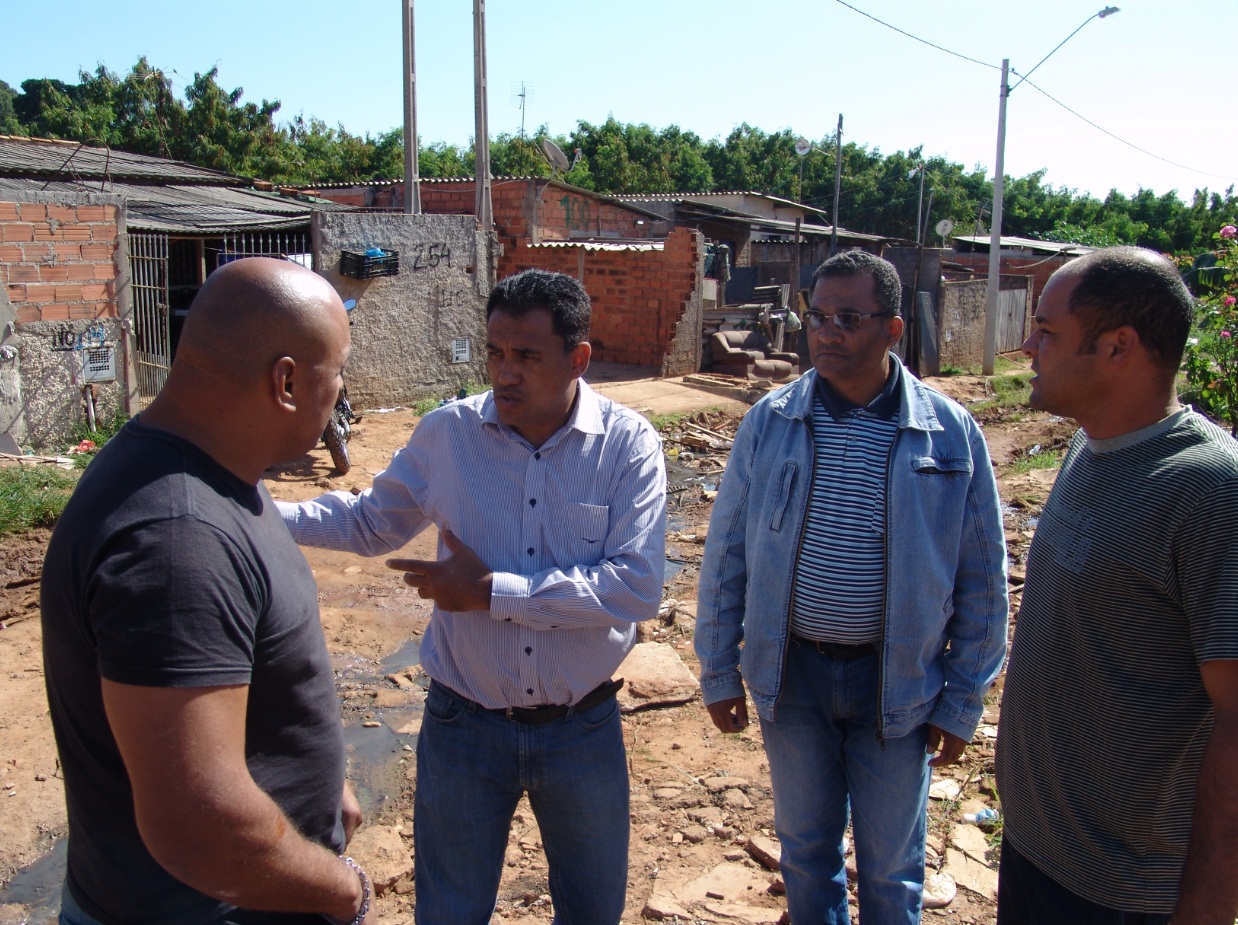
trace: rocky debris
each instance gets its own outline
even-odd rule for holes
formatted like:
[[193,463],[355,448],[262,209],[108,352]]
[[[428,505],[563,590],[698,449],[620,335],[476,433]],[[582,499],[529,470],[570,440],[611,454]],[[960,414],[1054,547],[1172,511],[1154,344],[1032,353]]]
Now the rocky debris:
[[754,835],[747,840],[747,849],[752,858],[769,870],[777,872],[781,870],[781,848],[779,843],[762,835]]
[[991,901],[996,901],[998,876],[995,870],[957,849],[949,847],[946,852],[946,861],[945,872],[949,873],[960,887]]
[[945,778],[932,781],[928,794],[929,798],[933,800],[954,800],[958,798],[962,790],[962,786],[958,781],[951,778]]
[[418,663],[385,676],[386,679],[401,689],[411,691],[422,687],[417,682],[424,674],[424,670]]
[[421,729],[423,717],[420,713],[411,719],[399,728],[395,730],[396,734],[402,736],[415,736],[419,734]]
[[954,899],[957,893],[955,881],[948,873],[940,872],[926,871],[922,904],[924,909],[941,909],[949,905]]
[[646,903],[642,911],[642,917],[658,920],[673,919],[685,921],[691,921],[693,917],[689,911],[674,897],[668,893],[660,890],[655,890]]
[[372,706],[376,709],[393,709],[406,706],[418,700],[416,691],[405,689],[392,690],[388,689],[378,689],[370,692],[373,701]]
[[984,833],[977,826],[960,824],[953,827],[950,837],[951,845],[974,860],[982,864],[989,864],[990,845]]
[[673,895],[687,904],[703,902],[711,899],[732,902],[761,895],[768,890],[769,881],[754,870],[741,863],[724,862],[696,878],[672,890]]
[[749,786],[749,781],[743,778],[726,776],[706,778],[701,780],[702,785],[711,793],[721,793],[730,789],[735,789],[746,790]]
[[736,788],[732,788],[723,792],[722,797],[723,806],[735,810],[748,810],[752,808],[753,804],[742,790]]
[[411,877],[413,866],[411,856],[395,826],[375,825],[358,830],[346,851],[364,869],[370,880],[376,895],[381,896],[402,879]]
[[618,670],[617,675],[625,679],[625,687],[617,694],[621,710],[626,713],[649,707],[683,703],[693,698],[699,689],[697,679],[685,666],[673,647],[661,643],[648,642],[635,645]]
[[693,824],[683,828],[680,833],[684,839],[693,844],[698,844],[704,841],[710,832],[704,827],[698,824]]
[[723,921],[732,921],[750,923],[754,925],[777,925],[783,920],[784,914],[781,909],[757,907],[734,903],[707,902],[702,905],[706,912],[717,917]]

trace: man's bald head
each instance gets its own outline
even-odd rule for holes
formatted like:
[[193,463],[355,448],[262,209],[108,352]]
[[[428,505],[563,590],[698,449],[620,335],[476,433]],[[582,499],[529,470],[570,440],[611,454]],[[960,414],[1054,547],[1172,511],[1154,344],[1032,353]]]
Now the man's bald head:
[[243,387],[263,379],[276,359],[287,355],[301,362],[316,363],[327,353],[342,324],[346,332],[347,315],[335,290],[321,277],[296,263],[265,257],[253,257],[230,262],[210,275],[191,305],[177,349],[177,359]]

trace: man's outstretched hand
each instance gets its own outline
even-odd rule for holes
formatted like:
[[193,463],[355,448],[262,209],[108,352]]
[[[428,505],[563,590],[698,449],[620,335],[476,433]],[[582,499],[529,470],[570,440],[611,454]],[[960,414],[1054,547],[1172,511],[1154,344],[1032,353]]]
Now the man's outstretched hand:
[[440,561],[405,559],[388,559],[385,563],[388,568],[403,572],[405,583],[417,589],[420,598],[433,600],[441,610],[451,612],[486,611],[490,608],[492,572],[474,551],[456,537],[448,527],[442,530],[443,541],[451,556]]

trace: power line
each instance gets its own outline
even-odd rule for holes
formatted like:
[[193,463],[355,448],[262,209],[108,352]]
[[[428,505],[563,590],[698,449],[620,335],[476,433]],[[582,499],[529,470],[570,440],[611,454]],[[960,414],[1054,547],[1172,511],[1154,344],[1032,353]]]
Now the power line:
[[[1202,175],[1233,182],[1237,178],[1201,170],[1181,164],[1147,150],[1124,139],[1087,118],[1060,101],[1012,68],[1011,73],[1021,77],[1020,83],[1027,83],[1053,102],[1097,130],[1138,152],[1175,167]],[[882,20],[862,10],[843,0],[835,0],[840,4],[863,16],[913,40],[966,61],[1000,71],[999,67],[954,51],[929,41]]]
[[998,66],[985,62],[951,50],[919,37],[882,20],[848,3],[844,0],[835,0],[853,11],[909,38],[933,48],[964,60],[992,69],[1001,70]]
[[1053,102],[1085,123],[1117,141],[1143,154],[1178,168],[1202,175],[1233,182],[1236,178],[1231,176],[1216,174],[1178,163],[1156,154],[1122,138],[1104,128],[1068,106],[1028,79],[1024,77],[1021,82],[1025,82]]

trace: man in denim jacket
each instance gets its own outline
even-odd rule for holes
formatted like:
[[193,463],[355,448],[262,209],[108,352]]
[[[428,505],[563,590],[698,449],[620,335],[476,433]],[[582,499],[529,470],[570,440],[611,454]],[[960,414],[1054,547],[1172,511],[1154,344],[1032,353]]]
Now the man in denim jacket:
[[695,642],[704,697],[714,724],[725,733],[746,727],[745,681],[757,708],[769,760],[790,916],[795,925],[849,922],[842,839],[850,807],[859,877],[859,903],[866,924],[919,922],[924,871],[925,817],[930,767],[955,763],[972,737],[983,710],[982,699],[1001,666],[1006,646],[1007,602],[1004,530],[988,450],[977,424],[959,405],[919,383],[889,351],[903,333],[900,281],[891,263],[855,250],[829,259],[815,271],[807,325],[814,370],[757,403],[741,425],[717,499],[705,548]]

